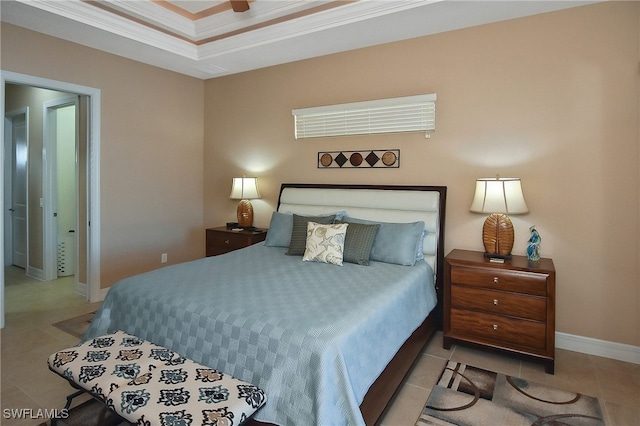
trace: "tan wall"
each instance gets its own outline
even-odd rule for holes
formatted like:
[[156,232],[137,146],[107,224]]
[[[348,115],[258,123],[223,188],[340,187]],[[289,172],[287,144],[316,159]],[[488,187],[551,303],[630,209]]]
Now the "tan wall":
[[203,81],[156,68],[10,25],[2,22],[2,69],[97,88],[101,90],[101,253],[101,287],[108,287],[120,278],[159,267],[161,253],[167,252],[170,264],[204,256],[203,205]]
[[[542,237],[541,255],[553,258],[557,271],[557,331],[634,345],[640,345],[639,205],[639,49],[640,5],[636,2],[610,2],[452,32],[293,63],[207,81],[205,88],[205,226],[216,226],[234,219],[236,202],[228,198],[232,176],[257,175],[264,199],[253,201],[258,226],[267,226],[282,182],[308,182],[434,184],[449,186],[445,249],[462,248],[482,250],[481,231],[484,216],[469,212],[476,177],[521,176],[530,214],[512,217],[516,228],[515,253],[524,254],[531,224],[536,224]],[[429,141],[420,134],[293,140],[293,108],[437,92],[437,131]],[[317,151],[369,149],[401,149],[400,169],[320,170],[316,168]]]

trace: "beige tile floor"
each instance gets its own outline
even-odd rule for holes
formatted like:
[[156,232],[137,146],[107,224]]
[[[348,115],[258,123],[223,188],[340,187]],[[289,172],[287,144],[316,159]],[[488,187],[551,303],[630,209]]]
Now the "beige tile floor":
[[2,410],[0,417],[0,425],[36,425],[41,423],[44,419],[24,419],[6,418],[5,409],[33,409],[32,414],[25,412],[27,417],[36,417],[38,409],[61,409],[64,405],[66,395],[74,391],[65,381],[49,371],[46,362],[49,355],[55,351],[77,344],[78,339],[52,326],[53,323],[96,310],[100,303],[89,304],[84,297],[74,293],[74,277],[67,277],[48,282],[39,281],[25,276],[24,270],[14,267],[5,268],[5,327],[1,330],[0,341],[1,350],[0,354],[1,370],[0,403]]
[[[50,410],[64,406],[65,396],[73,390],[65,381],[48,370],[46,360],[51,353],[77,343],[77,339],[51,326],[55,322],[95,310],[100,303],[88,304],[83,297],[73,293],[73,276],[46,283],[24,277],[23,270],[12,267],[5,271],[6,322],[1,334],[1,374],[0,405],[3,410],[0,419],[1,425],[38,425],[43,419],[5,419],[5,409],[32,409],[35,415],[38,409]],[[431,389],[448,359],[467,363],[475,366],[598,397],[605,415],[607,426],[640,426],[640,365],[557,349],[555,375],[545,374],[543,365],[519,360],[462,346],[455,346],[450,350],[442,350],[442,337],[438,332],[432,339],[382,421],[382,426],[414,426]]]

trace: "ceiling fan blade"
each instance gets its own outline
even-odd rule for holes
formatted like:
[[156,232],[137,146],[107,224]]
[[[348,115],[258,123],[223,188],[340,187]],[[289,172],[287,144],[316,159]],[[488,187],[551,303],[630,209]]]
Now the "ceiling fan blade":
[[249,5],[248,1],[244,0],[230,0],[231,5],[234,12],[244,12],[248,10],[249,10]]

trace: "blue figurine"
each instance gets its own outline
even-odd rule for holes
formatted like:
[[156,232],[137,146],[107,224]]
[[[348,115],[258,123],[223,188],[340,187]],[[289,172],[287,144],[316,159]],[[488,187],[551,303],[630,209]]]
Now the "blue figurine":
[[528,241],[527,253],[527,257],[529,261],[539,261],[540,259],[539,247],[541,240],[541,238],[534,224],[529,229],[531,233],[531,237]]

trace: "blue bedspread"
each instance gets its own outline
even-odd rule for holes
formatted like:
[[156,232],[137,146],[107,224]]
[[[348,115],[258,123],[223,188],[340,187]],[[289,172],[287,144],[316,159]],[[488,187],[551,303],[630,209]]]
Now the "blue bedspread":
[[364,425],[359,406],[366,392],[402,344],[421,323],[436,304],[432,269],[422,260],[412,267],[373,262],[369,267],[346,263],[341,266],[302,261],[301,257],[285,256],[286,248],[265,247],[262,243],[223,255],[171,266],[122,280],[112,287],[85,336],[85,340],[109,332],[121,330],[169,348],[188,358],[252,383],[266,391],[268,402],[254,418],[281,425]]

